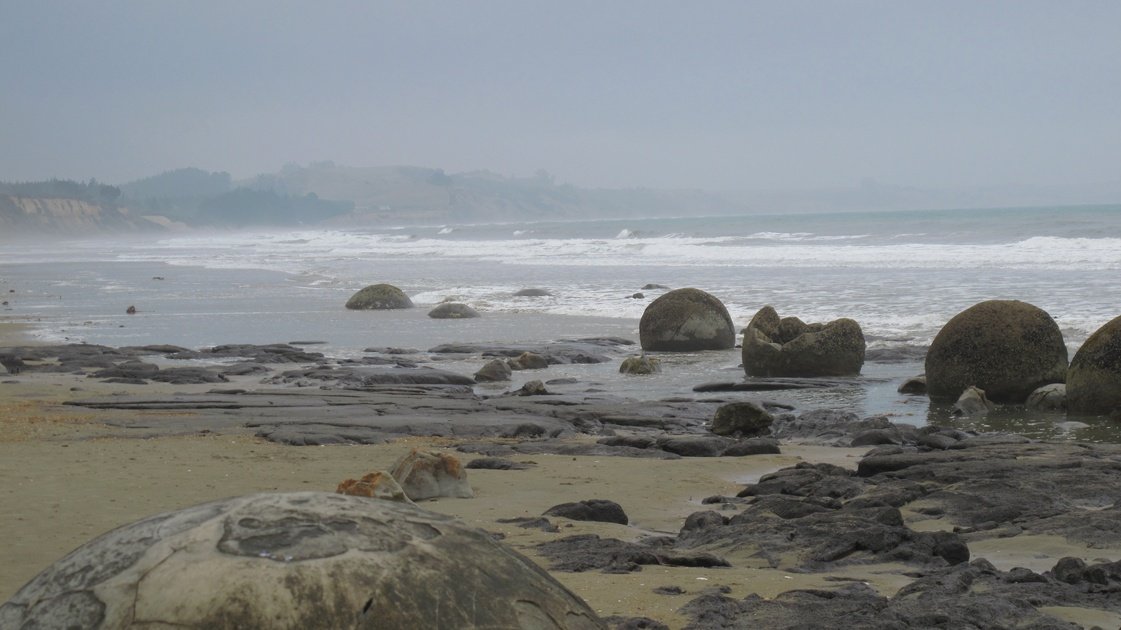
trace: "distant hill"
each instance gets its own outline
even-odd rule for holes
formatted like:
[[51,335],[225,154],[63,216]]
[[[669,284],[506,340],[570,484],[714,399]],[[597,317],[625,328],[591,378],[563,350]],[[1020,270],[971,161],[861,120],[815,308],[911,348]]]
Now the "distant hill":
[[230,174],[226,172],[209,172],[196,168],[182,168],[120,185],[120,191],[126,198],[139,200],[148,199],[190,199],[211,197],[229,192],[233,188]]
[[345,216],[336,217],[332,222],[411,221],[433,221],[528,220],[642,216],[662,216],[676,214],[725,214],[741,207],[715,195],[697,191],[669,191],[645,189],[585,189],[566,184],[557,184],[549,174],[542,171],[531,177],[508,177],[485,171],[449,174],[440,169],[407,166],[361,167],[340,166],[330,162],[318,162],[305,167],[289,164],[276,173],[259,175],[239,183],[250,188],[289,194],[314,194],[323,199],[353,201],[354,211]]

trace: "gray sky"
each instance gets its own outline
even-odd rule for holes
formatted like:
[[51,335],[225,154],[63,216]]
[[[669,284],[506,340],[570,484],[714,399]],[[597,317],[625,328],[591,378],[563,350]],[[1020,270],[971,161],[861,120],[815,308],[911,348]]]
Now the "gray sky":
[[891,184],[944,187],[1087,184],[1121,179],[1121,1],[902,0],[674,2],[551,1],[249,2],[164,1],[78,2],[0,0],[0,180],[94,177],[114,184],[184,166],[230,171],[237,178],[277,169],[286,162],[325,160],[360,166],[404,164],[527,175],[542,167],[562,181],[584,186],[729,189],[797,188],[855,184],[864,177]]

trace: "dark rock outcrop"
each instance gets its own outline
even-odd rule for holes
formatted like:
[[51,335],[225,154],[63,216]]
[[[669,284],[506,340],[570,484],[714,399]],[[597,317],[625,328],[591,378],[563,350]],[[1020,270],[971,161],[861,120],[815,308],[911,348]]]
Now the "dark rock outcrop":
[[925,368],[929,395],[933,401],[954,402],[968,386],[975,386],[985,391],[989,399],[1000,404],[1022,404],[1033,391],[1043,385],[1065,381],[1067,367],[1067,350],[1059,327],[1045,311],[1025,302],[1010,300],[990,300],[974,305],[955,316],[942,328],[933,341],[926,357]]
[[730,349],[735,344],[735,331],[729,313],[721,301],[709,294],[696,288],[684,288],[668,292],[656,299],[647,306],[640,321],[640,344],[644,351],[679,351],[683,352]]
[[738,434],[745,437],[752,437],[766,434],[774,420],[773,416],[759,404],[751,401],[724,404],[716,410],[711,427],[711,431],[718,435],[726,436]]

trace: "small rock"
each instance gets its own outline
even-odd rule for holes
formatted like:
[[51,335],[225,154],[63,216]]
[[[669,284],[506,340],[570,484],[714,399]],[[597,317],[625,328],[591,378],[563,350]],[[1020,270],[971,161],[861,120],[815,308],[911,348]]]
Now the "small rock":
[[519,389],[515,392],[515,395],[522,396],[533,396],[548,395],[549,393],[544,384],[541,380],[533,380],[527,382]]
[[925,395],[927,391],[925,375],[920,375],[907,379],[904,383],[900,385],[897,391],[902,394],[919,395]]
[[953,408],[952,413],[959,416],[982,416],[987,414],[995,408],[994,404],[988,400],[984,390],[974,386],[968,386],[958,399]]
[[1027,409],[1039,411],[1066,411],[1066,392],[1067,388],[1065,383],[1055,383],[1040,387],[1032,392],[1029,396],[1025,404]]
[[474,375],[475,382],[494,382],[509,381],[512,375],[512,371],[506,362],[496,359],[487,363],[478,371]]
[[756,402],[747,401],[730,403],[723,405],[716,410],[711,427],[711,431],[716,434],[726,436],[737,434],[747,437],[762,435],[768,433],[774,420],[772,415]]
[[126,314],[132,315],[137,313],[137,310],[135,306],[131,305],[126,309]]
[[620,365],[619,372],[623,374],[640,375],[648,375],[660,372],[659,360],[643,355],[641,356],[634,356],[624,359]]
[[475,494],[467,481],[466,472],[458,458],[449,454],[422,450],[414,448],[396,463],[391,473],[409,498],[415,501],[440,497],[472,498]]
[[572,520],[616,523],[624,525],[629,524],[629,519],[619,504],[609,500],[599,499],[591,499],[572,503],[559,504],[548,509],[543,515],[548,516],[555,516],[567,518]]
[[459,319],[476,318],[480,316],[478,312],[467,304],[457,303],[442,303],[434,308],[428,313],[428,317],[435,319]]
[[548,360],[543,356],[537,353],[527,351],[516,357],[508,361],[509,367],[513,370],[546,369],[549,365]]
[[376,471],[367,474],[357,480],[353,479],[346,479],[337,486],[336,493],[354,496],[360,496],[378,499],[412,503],[401,487],[391,475],[382,471]]

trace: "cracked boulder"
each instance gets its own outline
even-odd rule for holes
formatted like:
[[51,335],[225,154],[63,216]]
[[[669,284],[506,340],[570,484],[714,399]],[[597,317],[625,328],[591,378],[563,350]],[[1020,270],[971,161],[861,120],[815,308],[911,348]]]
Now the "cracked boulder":
[[82,546],[38,575],[0,608],[0,628],[56,627],[115,628],[133,627],[240,628],[604,628],[593,610],[530,561],[480,531],[450,517],[399,503],[330,493],[300,492],[258,494],[221,500],[147,518],[118,528]]
[[747,375],[753,377],[803,377],[850,376],[859,374],[865,360],[866,342],[859,324],[851,319],[843,318],[827,323],[806,324],[797,317],[780,318],[772,306],[764,306],[753,318],[744,332],[742,360]]

